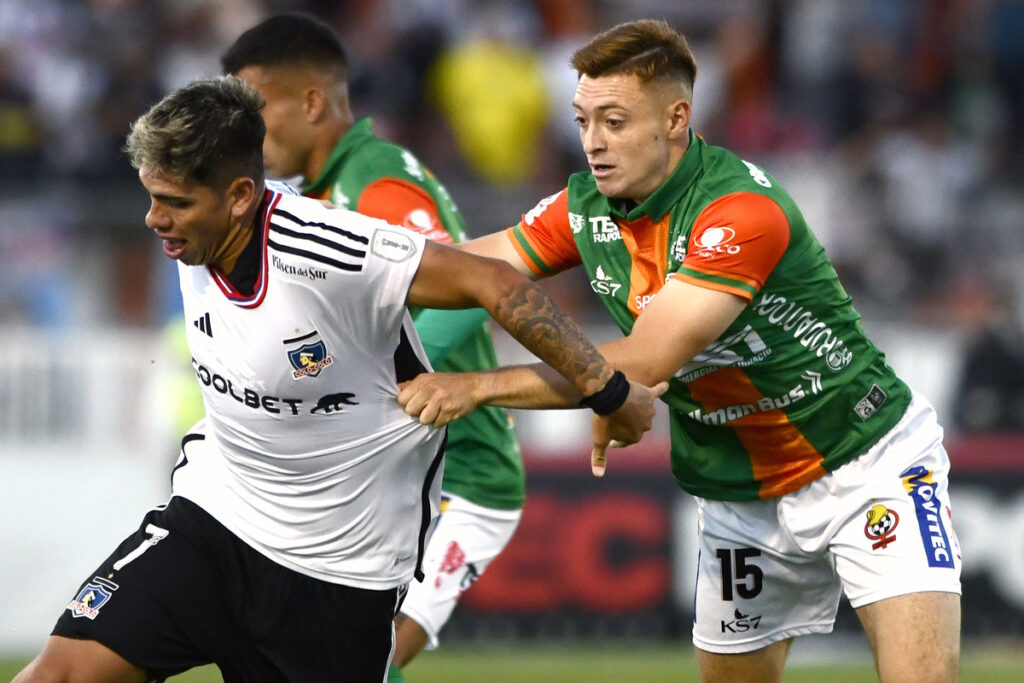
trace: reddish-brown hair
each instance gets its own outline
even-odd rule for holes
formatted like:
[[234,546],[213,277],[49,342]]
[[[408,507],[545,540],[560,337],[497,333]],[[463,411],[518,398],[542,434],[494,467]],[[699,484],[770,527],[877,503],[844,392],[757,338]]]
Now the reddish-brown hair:
[[696,75],[696,63],[685,37],[664,21],[647,19],[620,24],[596,36],[587,44],[573,54],[570,63],[580,76],[596,77],[620,74],[634,75],[643,83],[665,79],[683,80],[691,91]]

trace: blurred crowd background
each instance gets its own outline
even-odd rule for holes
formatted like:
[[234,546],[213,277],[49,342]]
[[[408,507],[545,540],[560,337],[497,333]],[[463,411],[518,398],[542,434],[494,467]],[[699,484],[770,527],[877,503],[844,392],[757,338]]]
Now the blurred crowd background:
[[[338,29],[349,55],[355,113],[373,116],[377,133],[408,146],[442,178],[467,217],[471,235],[485,234],[514,223],[541,198],[562,188],[569,173],[585,168],[570,104],[576,80],[567,57],[594,33],[634,17],[662,17],[687,34],[698,60],[693,128],[709,142],[727,147],[774,174],[798,200],[865,318],[956,333],[961,342],[956,430],[1024,430],[1024,341],[1020,292],[1024,279],[1024,2],[1017,0],[630,0],[3,0],[0,4],[0,327],[75,328],[84,325],[159,329],[176,311],[178,296],[173,269],[143,226],[146,198],[120,148],[130,122],[165,93],[195,78],[219,74],[219,55],[239,33],[275,11],[307,11]],[[602,316],[584,282],[562,275],[551,285],[562,303],[585,322]]]

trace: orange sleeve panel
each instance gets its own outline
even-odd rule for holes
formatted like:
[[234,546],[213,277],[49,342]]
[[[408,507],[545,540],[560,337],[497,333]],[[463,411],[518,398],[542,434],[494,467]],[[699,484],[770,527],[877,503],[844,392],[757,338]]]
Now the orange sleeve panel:
[[529,212],[525,214],[517,225],[509,228],[507,233],[519,255],[537,276],[551,275],[580,264],[581,260],[574,240],[568,211],[567,188],[560,192],[543,199]]
[[709,204],[697,218],[691,232],[686,257],[673,278],[695,285],[731,293],[751,302],[782,257],[789,243],[790,231],[788,220],[779,205],[770,198],[759,194],[740,192],[726,195]]
[[355,210],[366,215],[378,218],[421,234],[427,239],[452,244],[453,240],[441,222],[435,202],[427,192],[412,183],[395,178],[382,178],[371,183],[361,193]]

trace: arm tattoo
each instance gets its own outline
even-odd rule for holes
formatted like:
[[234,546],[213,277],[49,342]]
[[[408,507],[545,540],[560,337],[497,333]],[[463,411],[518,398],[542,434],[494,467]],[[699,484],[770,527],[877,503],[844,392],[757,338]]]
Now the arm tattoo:
[[614,370],[586,337],[580,327],[535,284],[527,282],[522,284],[517,284],[503,293],[495,308],[495,319],[514,337],[528,349],[564,376],[585,396],[599,391],[610,378]]

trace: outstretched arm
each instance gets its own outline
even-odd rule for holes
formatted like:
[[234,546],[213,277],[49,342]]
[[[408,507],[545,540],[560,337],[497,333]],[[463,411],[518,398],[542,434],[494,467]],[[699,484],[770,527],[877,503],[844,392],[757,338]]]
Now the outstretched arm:
[[539,358],[557,371],[576,390],[575,399],[597,393],[611,378],[615,370],[588,340],[578,326],[536,285],[504,261],[481,257],[433,242],[427,242],[419,268],[411,284],[407,299],[408,305],[429,308],[470,308],[476,306],[483,308],[516,339]]
[[[654,386],[653,394],[658,397],[667,387],[667,383],[684,365],[721,335],[745,307],[746,301],[733,295],[675,281],[666,284],[637,320],[629,336],[601,345],[599,350],[613,366],[622,370],[635,386]],[[399,398],[403,405],[413,405],[443,421],[450,415],[460,416],[483,404],[499,405],[512,408],[566,408],[579,406],[579,394],[562,378],[545,365],[533,364],[465,374],[423,374],[404,386]],[[604,446],[611,442],[632,443],[628,438],[621,438],[622,432],[614,421],[595,418],[592,431],[594,445],[592,464],[595,474],[601,475],[604,468]]]
[[[477,306],[483,308],[516,339],[553,369],[556,381],[548,387],[555,398],[543,399],[532,407],[578,406],[583,398],[601,415],[609,415],[608,428],[594,447],[603,449],[611,439],[632,443],[650,428],[654,413],[653,401],[666,387],[648,388],[633,382],[614,380],[615,370],[588,340],[578,326],[536,285],[503,261],[480,257],[437,244],[427,242],[421,263],[410,287],[407,304],[435,308],[459,308]],[[483,402],[463,401],[457,392],[423,392],[418,384],[413,389],[403,388],[398,400],[407,413],[418,416],[421,422],[443,425],[470,412]],[[457,382],[462,375],[443,375]]]

